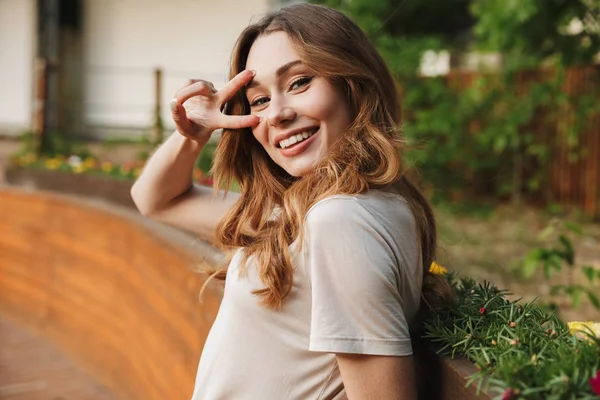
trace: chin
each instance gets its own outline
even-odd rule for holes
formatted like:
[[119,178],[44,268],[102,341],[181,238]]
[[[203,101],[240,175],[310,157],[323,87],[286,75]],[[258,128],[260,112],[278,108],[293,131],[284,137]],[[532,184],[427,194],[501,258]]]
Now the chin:
[[285,171],[290,175],[294,177],[299,178],[306,175],[312,171],[314,167],[313,163],[312,165],[298,166],[294,166],[284,167]]
[[291,176],[297,178],[299,178],[307,174],[307,170],[291,169],[288,168],[284,170]]

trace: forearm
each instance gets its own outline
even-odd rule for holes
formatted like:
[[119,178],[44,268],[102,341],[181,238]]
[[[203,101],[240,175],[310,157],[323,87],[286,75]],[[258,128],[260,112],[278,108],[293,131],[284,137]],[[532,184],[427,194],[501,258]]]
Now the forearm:
[[131,194],[133,201],[142,214],[146,215],[159,210],[175,198],[181,195],[191,188],[193,181],[193,172],[196,161],[204,145],[183,136],[175,131],[154,153],[147,162],[139,177],[132,187]]
[[336,356],[348,399],[353,400],[361,400],[365,399],[374,400],[412,400],[417,399],[414,364],[412,356],[385,356],[337,353]]

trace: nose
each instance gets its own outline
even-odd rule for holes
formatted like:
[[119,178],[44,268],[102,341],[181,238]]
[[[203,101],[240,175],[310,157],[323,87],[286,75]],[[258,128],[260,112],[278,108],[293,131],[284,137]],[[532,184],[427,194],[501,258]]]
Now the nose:
[[293,121],[296,117],[296,113],[294,109],[284,104],[278,104],[271,101],[269,108],[269,114],[267,118],[269,125],[275,127],[287,122]]

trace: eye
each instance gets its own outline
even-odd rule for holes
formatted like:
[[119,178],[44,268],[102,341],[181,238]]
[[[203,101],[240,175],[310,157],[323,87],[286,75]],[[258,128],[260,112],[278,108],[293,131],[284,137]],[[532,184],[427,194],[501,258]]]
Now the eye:
[[259,106],[265,104],[268,100],[268,98],[266,97],[261,97],[253,101],[250,105],[252,107]]
[[289,88],[290,90],[294,90],[305,86],[311,82],[313,78],[314,77],[303,77],[296,80],[291,84]]

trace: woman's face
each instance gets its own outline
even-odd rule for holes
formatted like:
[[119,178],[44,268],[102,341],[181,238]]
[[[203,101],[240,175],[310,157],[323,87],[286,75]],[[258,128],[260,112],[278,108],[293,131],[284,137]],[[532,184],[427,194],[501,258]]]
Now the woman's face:
[[246,88],[247,98],[251,107],[251,113],[262,117],[262,121],[252,129],[254,135],[272,159],[292,176],[302,176],[313,168],[318,161],[326,155],[333,144],[344,132],[351,122],[351,117],[348,102],[335,87],[322,77],[309,72],[302,63],[286,33],[282,32],[275,32],[257,38],[250,50],[245,68],[255,71],[256,75]]

